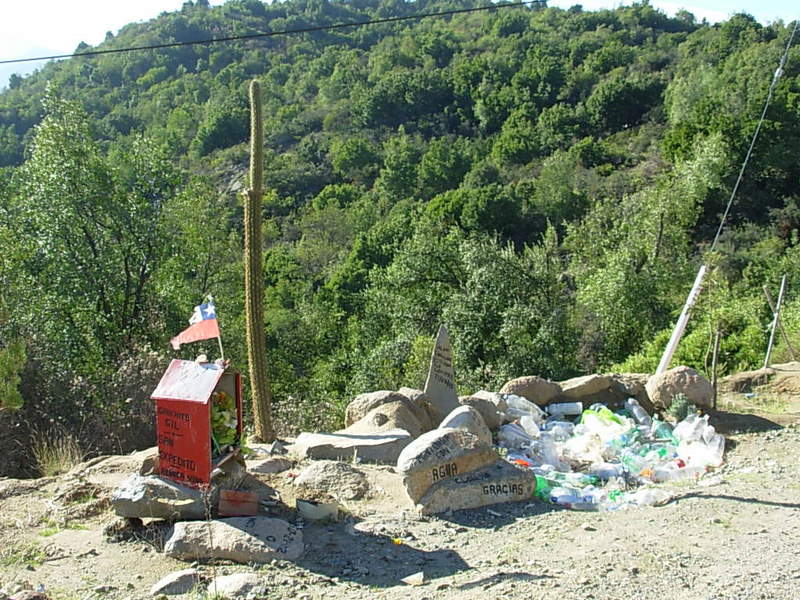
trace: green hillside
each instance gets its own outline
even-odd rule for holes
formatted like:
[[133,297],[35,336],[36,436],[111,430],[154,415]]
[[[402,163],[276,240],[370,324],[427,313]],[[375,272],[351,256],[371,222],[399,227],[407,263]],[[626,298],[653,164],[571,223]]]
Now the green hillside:
[[[33,423],[51,416],[66,427],[113,433],[126,448],[135,437],[136,414],[146,414],[149,389],[133,384],[159,376],[169,344],[205,293],[215,294],[226,353],[244,369],[240,190],[247,161],[247,81],[261,80],[265,115],[265,268],[269,359],[279,421],[289,428],[331,426],[348,396],[364,391],[421,385],[435,332],[445,322],[453,340],[459,390],[495,389],[512,376],[535,374],[556,379],[607,369],[653,370],[701,261],[714,268],[675,361],[707,371],[709,343],[717,327],[722,331],[722,370],[755,368],[763,361],[771,316],[761,289],[790,276],[785,324],[795,337],[800,329],[800,39],[791,50],[725,230],[713,254],[707,254],[794,24],[761,25],[746,14],[711,27],[685,12],[671,19],[645,3],[610,11],[520,7],[236,41],[86,57],[51,63],[0,94],[0,404],[26,403],[22,414]],[[354,0],[229,1],[216,9],[199,0],[146,23],[128,25],[97,47],[102,50],[297,29],[483,6],[489,2]],[[198,343],[180,353],[216,355],[215,343]]]

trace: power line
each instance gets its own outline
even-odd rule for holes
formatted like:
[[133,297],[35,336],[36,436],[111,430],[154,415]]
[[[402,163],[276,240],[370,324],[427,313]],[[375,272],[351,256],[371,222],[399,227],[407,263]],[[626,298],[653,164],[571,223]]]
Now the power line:
[[201,40],[195,40],[111,49],[96,50],[85,52],[6,60],[1,60],[0,64],[9,64],[38,61],[101,55],[198,45],[208,45],[218,43],[279,36],[303,33],[309,33],[380,24],[447,16],[508,8],[516,8],[536,4],[546,5],[546,0],[526,0],[521,2],[463,9],[456,9],[438,12],[385,18],[349,23],[339,23],[327,25],[277,31],[257,33]]
[[782,75],[795,34],[797,33],[800,20],[795,20],[795,25],[780,61],[779,65],[775,71],[769,87],[768,94],[758,123],[736,181],[719,226],[711,246],[708,252],[713,252],[719,238],[723,229],[736,194],[751,156],[762,125],[773,96],[776,85]]

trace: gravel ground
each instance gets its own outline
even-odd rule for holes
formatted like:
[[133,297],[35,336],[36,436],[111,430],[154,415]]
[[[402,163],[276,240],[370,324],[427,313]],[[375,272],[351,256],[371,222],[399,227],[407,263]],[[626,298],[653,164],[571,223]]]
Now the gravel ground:
[[[696,599],[800,598],[800,561],[797,557],[800,532],[800,428],[793,424],[764,432],[729,434],[725,465],[699,481],[670,486],[677,498],[665,505],[605,513],[579,513],[536,502],[504,505],[419,519],[391,502],[391,494],[376,504],[363,503],[350,517],[332,525],[305,525],[306,554],[295,564],[276,561],[267,565],[199,564],[206,577],[243,571],[260,573],[268,584],[265,598],[291,598],[295,600],[361,598],[449,598],[490,600],[495,598]],[[188,567],[156,552],[158,544],[139,539],[123,543],[108,543],[101,532],[111,517],[102,509],[53,532],[52,519],[59,509],[53,500],[60,481],[22,482],[15,488],[8,479],[0,499],[0,587],[18,584],[44,587],[55,599],[148,598],[150,586],[168,572]],[[43,561],[14,561],[22,547],[40,548],[46,557]],[[407,585],[400,580],[419,571],[425,574],[422,586]],[[381,469],[382,485],[392,475]],[[770,422],[759,419],[759,428]]]

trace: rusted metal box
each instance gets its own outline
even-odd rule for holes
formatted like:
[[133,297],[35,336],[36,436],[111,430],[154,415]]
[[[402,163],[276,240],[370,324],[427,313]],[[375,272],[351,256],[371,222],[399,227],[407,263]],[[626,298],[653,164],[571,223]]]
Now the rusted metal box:
[[[178,483],[192,487],[201,487],[209,484],[215,463],[222,461],[238,448],[242,433],[242,390],[241,375],[216,364],[173,359],[150,397],[156,402],[156,426],[159,455],[159,474]],[[236,444],[226,446],[228,451],[221,451],[212,440],[212,426],[211,421],[212,395],[225,394],[232,399],[236,408]]]

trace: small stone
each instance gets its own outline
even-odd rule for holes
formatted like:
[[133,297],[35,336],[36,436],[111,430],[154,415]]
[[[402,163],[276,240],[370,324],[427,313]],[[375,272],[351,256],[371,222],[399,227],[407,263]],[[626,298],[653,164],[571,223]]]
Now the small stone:
[[266,589],[266,583],[260,576],[250,573],[238,573],[234,574],[220,576],[214,579],[208,584],[207,593],[211,596],[219,596],[233,600],[239,598],[243,598],[249,595],[257,595],[262,596]]
[[178,595],[187,593],[192,590],[199,580],[199,573],[195,568],[191,568],[169,573],[150,588],[150,595],[154,596],[165,595]]
[[402,582],[412,586],[419,586],[423,585],[425,581],[424,576],[424,572],[421,571],[408,576],[401,579]]

